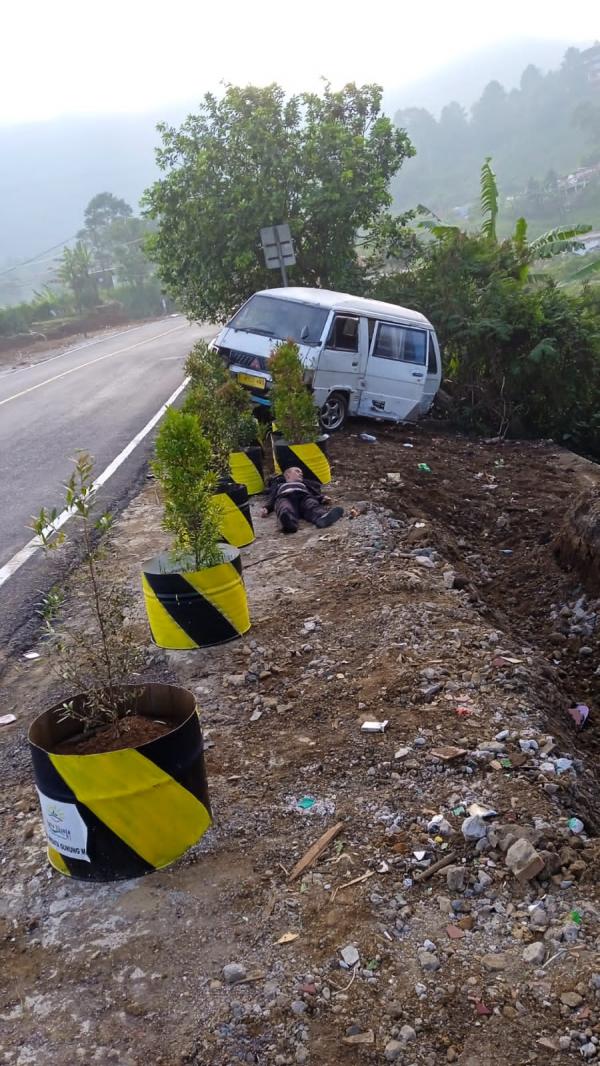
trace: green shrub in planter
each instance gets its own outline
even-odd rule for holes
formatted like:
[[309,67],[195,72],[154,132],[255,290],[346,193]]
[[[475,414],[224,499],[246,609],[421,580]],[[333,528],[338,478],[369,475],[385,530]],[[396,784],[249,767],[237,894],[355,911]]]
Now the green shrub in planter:
[[271,392],[274,422],[281,437],[273,437],[273,457],[276,471],[280,472],[290,466],[299,466],[306,476],[325,484],[331,480],[331,474],[326,452],[327,437],[320,435],[318,414],[311,395],[304,382],[304,372],[297,343],[290,340],[280,343],[273,351],[268,364],[273,381]]
[[[52,866],[62,874],[92,881],[134,877],[169,864],[202,836],[211,821],[200,724],[193,694],[174,686],[127,682],[139,677],[142,659],[124,627],[124,599],[121,587],[113,581],[110,555],[95,544],[95,534],[109,531],[110,515],[96,515],[92,459],[81,452],[66,487],[65,503],[82,526],[84,590],[89,598],[91,626],[54,628],[55,610],[44,610],[50,661],[55,663],[68,696],[35,719],[29,731],[30,750]],[[65,536],[57,530],[57,511],[42,511],[32,526],[48,551],[61,544]]]
[[237,638],[251,627],[239,552],[222,541],[223,510],[215,491],[218,476],[211,470],[212,454],[210,444],[203,435],[197,416],[190,412],[171,408],[167,413],[157,436],[154,471],[162,486],[165,498],[164,527],[174,536],[173,552],[153,558],[143,568],[143,584],[146,608],[154,640],[162,647],[183,650],[209,646]]

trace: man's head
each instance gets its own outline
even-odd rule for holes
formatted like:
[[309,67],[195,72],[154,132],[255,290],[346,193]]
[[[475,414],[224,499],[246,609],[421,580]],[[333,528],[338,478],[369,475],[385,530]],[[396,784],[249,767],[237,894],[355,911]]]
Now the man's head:
[[299,481],[303,480],[303,473],[300,467],[288,467],[284,472],[284,477],[286,481]]

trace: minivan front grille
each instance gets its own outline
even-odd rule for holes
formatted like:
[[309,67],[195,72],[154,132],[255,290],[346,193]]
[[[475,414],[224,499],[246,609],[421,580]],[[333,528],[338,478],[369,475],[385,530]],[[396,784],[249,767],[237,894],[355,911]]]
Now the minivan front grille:
[[241,352],[237,350],[220,347],[219,352],[226,360],[230,366],[233,364],[257,371],[267,371],[267,359],[261,356]]

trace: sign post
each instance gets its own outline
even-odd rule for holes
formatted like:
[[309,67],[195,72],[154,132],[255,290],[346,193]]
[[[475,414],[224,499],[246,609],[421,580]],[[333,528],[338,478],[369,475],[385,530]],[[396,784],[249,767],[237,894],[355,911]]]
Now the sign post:
[[295,265],[296,259],[289,224],[280,224],[274,226],[264,227],[260,230],[260,234],[266,267],[270,269],[281,269],[283,285],[287,288],[288,282],[286,267]]

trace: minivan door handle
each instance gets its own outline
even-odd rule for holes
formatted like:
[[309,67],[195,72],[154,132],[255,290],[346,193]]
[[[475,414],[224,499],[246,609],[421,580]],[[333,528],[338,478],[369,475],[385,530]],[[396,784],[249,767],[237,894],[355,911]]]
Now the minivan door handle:
[[413,377],[421,379],[424,377],[423,373],[415,372],[413,372],[412,375]]
[[354,368],[357,368],[359,365],[359,363],[357,362],[352,362],[351,366]]

